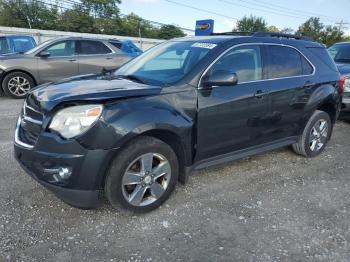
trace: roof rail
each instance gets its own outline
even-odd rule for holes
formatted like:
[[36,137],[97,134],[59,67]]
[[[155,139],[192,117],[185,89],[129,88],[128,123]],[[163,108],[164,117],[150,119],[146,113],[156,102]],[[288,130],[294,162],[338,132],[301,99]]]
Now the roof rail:
[[241,32],[237,31],[230,31],[232,32],[227,32],[215,33],[211,33],[211,35],[236,35],[241,36],[239,35],[244,36],[251,36],[255,33],[253,32],[249,32],[239,31]]
[[300,40],[311,41],[313,41],[313,39],[309,37],[293,34],[288,34],[276,32],[255,32],[253,35],[253,36],[258,37],[275,37],[284,38]]
[[245,36],[264,37],[273,37],[284,38],[300,40],[309,41],[313,41],[313,39],[309,37],[297,35],[295,34],[287,34],[276,32],[237,32],[233,31],[231,32],[213,33],[210,35],[232,35]]

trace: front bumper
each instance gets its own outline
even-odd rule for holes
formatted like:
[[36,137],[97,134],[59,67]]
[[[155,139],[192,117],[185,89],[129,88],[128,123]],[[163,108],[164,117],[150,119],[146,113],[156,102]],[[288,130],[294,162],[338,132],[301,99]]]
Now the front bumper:
[[[87,149],[75,140],[64,140],[54,134],[43,132],[39,137],[37,143],[32,147],[27,147],[15,140],[14,153],[17,160],[26,172],[33,178],[65,202],[76,207],[85,208],[94,208],[100,205],[99,194],[103,187],[104,180],[106,171],[112,158],[117,150],[115,149],[108,150],[98,149]],[[71,172],[70,177],[63,179],[59,179],[59,176],[54,172],[62,167],[68,168]],[[21,127],[17,126],[16,130]]]

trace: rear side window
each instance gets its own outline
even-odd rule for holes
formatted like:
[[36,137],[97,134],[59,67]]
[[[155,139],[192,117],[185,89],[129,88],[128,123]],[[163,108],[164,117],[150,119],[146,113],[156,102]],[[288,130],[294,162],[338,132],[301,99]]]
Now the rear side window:
[[111,51],[106,45],[101,42],[97,41],[79,41],[79,44],[78,53],[82,55],[108,54],[112,52]]
[[122,43],[120,42],[114,41],[110,41],[112,42],[108,42],[117,48],[120,49],[122,48]]
[[313,69],[309,62],[296,50],[290,47],[274,45],[269,45],[271,46],[266,46],[267,50],[267,62],[266,66],[268,78],[271,79],[277,78],[290,77],[304,75],[308,75],[313,73]]

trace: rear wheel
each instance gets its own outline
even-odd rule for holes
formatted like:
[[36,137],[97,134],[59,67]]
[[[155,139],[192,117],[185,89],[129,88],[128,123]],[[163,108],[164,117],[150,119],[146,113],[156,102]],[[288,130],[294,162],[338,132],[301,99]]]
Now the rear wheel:
[[330,117],[326,112],[317,110],[314,113],[309,120],[305,128],[301,137],[300,137],[298,142],[293,145],[293,148],[296,153],[308,157],[314,157],[322,153],[331,136],[332,131],[333,127]]
[[27,94],[35,85],[35,83],[32,77],[25,73],[21,72],[14,72],[7,74],[4,78],[2,83],[2,87],[5,94],[10,97],[20,99],[20,98],[24,98]]
[[114,160],[109,170],[105,185],[105,190],[106,196],[113,207],[119,208],[121,207],[136,212],[147,212],[159,207],[170,195],[176,185],[179,170],[177,157],[172,148],[160,140],[150,137],[139,137],[124,148]]

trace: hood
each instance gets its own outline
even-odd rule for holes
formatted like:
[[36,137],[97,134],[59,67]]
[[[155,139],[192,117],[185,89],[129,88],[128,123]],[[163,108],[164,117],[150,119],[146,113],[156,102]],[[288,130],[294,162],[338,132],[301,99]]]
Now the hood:
[[133,82],[129,80],[117,78],[115,76],[107,75],[86,75],[77,77],[69,78],[59,82],[51,83],[39,86],[31,91],[30,96],[36,100],[44,110],[49,111],[53,109],[57,105],[63,102],[76,101],[84,100],[85,101],[103,101],[121,98],[154,95],[159,94],[162,88],[158,86],[152,86]]
[[350,76],[350,64],[343,64],[337,63],[337,65],[338,69],[341,74],[346,76],[346,75]]

